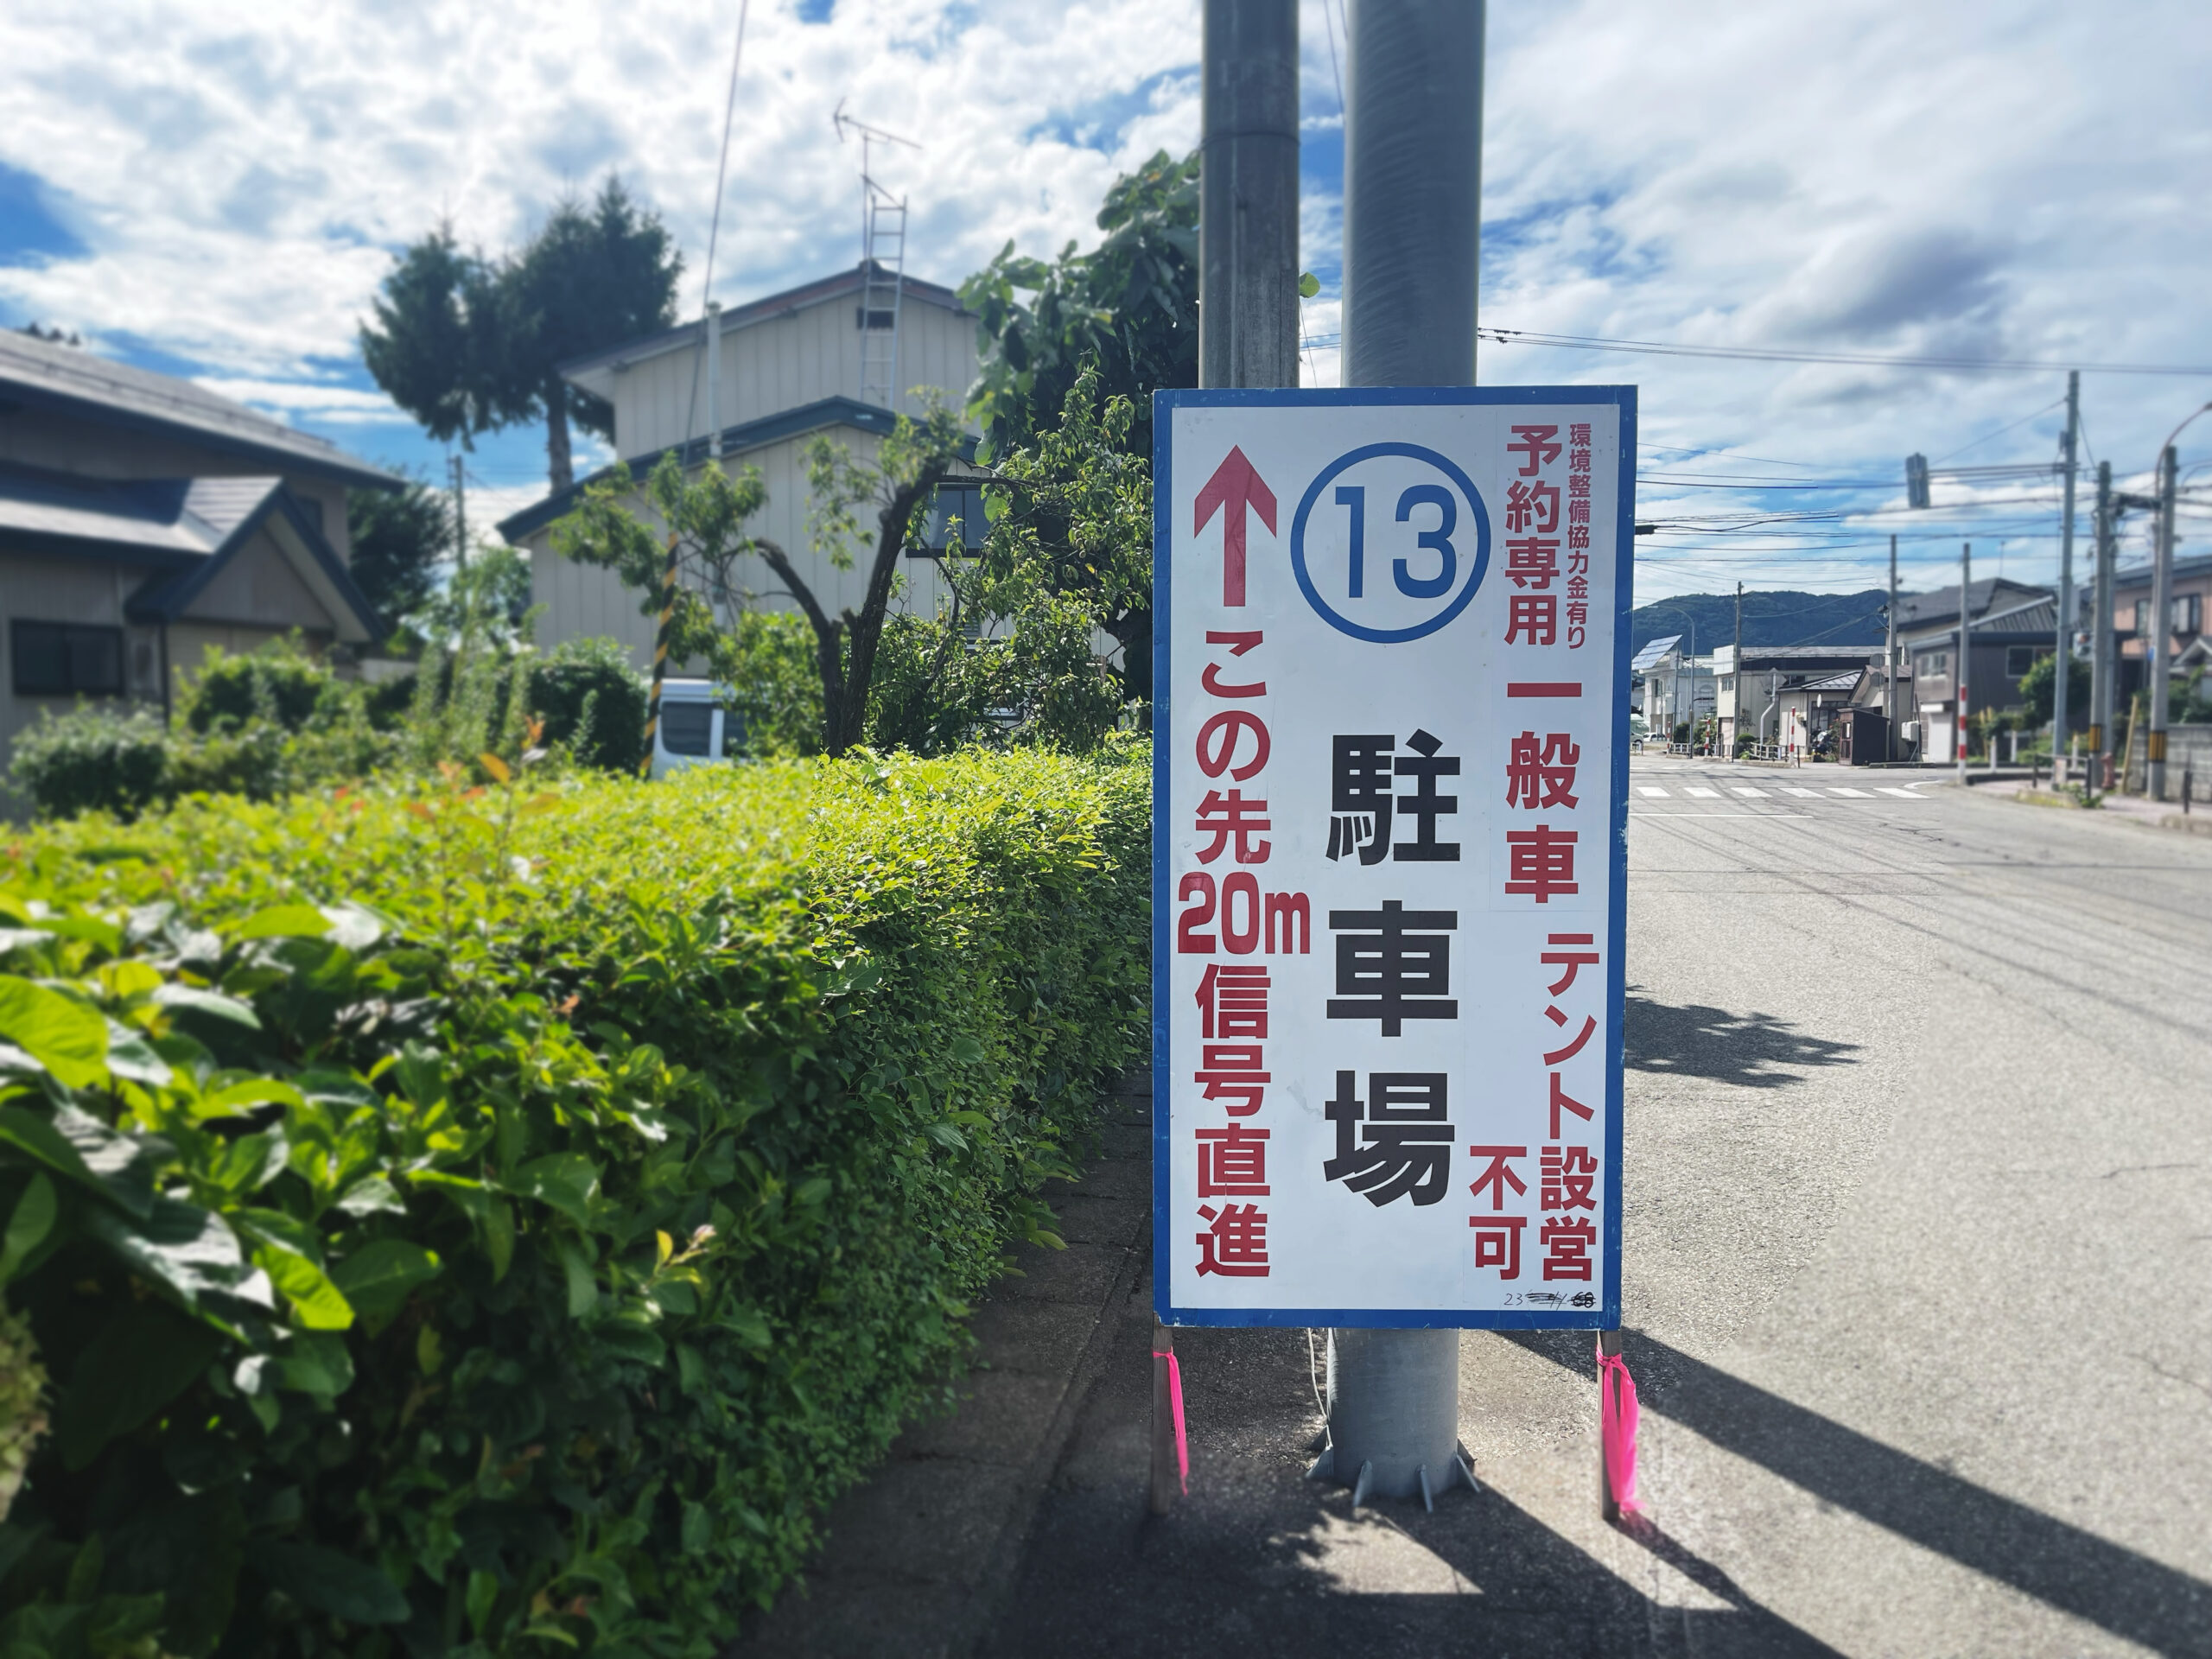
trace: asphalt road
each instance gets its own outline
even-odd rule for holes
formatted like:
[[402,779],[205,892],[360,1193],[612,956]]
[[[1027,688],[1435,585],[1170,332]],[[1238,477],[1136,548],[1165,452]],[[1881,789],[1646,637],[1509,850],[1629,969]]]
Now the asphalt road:
[[1192,1497],[1164,1522],[1144,1516],[1149,1285],[1128,1299],[1111,1362],[1087,1399],[986,1652],[998,1655],[1484,1654],[2212,1655],[2212,842],[2097,814],[2039,809],[1935,782],[1895,792],[1834,767],[1784,774],[1651,760],[1632,773],[1624,1293],[1627,1355],[1643,1391],[1643,1522],[1615,1530],[1597,1517],[1594,1383],[1586,1339],[1470,1333],[1462,1340],[1462,1427],[1486,1491],[1363,1510],[1299,1478],[1317,1422],[1304,1332],[1183,1332],[1192,1437]]

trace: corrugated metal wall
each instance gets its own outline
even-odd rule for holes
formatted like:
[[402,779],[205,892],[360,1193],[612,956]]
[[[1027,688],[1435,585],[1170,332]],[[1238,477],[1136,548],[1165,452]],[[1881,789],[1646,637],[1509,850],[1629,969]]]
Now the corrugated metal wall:
[[[541,647],[574,638],[607,637],[624,644],[641,669],[650,669],[657,621],[639,610],[639,594],[624,588],[611,570],[576,563],[551,550],[550,526],[526,537],[531,557],[534,601],[545,607],[535,635]],[[873,543],[854,547],[855,569],[842,571],[808,544],[809,497],[804,454],[811,435],[785,440],[725,459],[732,471],[749,464],[759,468],[767,492],[766,504],[750,523],[753,532],[782,546],[826,611],[858,608],[864,596]],[[945,593],[934,563],[925,560],[901,559],[906,589],[893,607],[933,615]],[[800,608],[790,598],[768,593],[777,584],[764,562],[747,559],[741,575],[760,594],[756,608],[792,612]],[[830,435],[863,457],[873,457],[879,441],[873,435],[840,426]],[[861,509],[863,527],[873,527],[873,512]],[[658,518],[640,512],[658,535]]]
[[[758,419],[837,396],[859,397],[861,333],[856,326],[857,295],[851,294],[724,333],[720,418],[724,428]],[[625,458],[644,454],[702,434],[707,429],[705,374],[697,347],[662,353],[615,373],[616,447]],[[977,367],[975,318],[909,296],[902,306],[899,381],[903,390],[894,406],[901,412],[919,413],[921,404],[910,389],[935,386],[959,401],[975,378]]]

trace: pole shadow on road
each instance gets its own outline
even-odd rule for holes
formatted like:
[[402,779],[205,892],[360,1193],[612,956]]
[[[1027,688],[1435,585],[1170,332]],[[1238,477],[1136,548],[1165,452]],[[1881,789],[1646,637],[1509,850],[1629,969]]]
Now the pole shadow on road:
[[1857,1064],[1860,1046],[1823,1038],[1801,1030],[1789,1021],[1763,1013],[1735,1013],[1707,1005],[1670,1005],[1656,1001],[1637,987],[1630,987],[1624,1022],[1624,1062],[1628,1069],[1661,1075],[1691,1077],[1755,1088],[1775,1088],[1804,1080],[1791,1069]]
[[[1815,1496],[2034,1599],[2158,1653],[2212,1654],[2212,1586],[2163,1563],[1969,1482],[1649,1338],[1630,1332],[1627,1346],[1645,1411],[1665,1415],[1713,1443]],[[1586,1339],[1579,1333],[1500,1332],[1508,1340],[1579,1374],[1590,1368]]]
[[1756,1603],[1725,1573],[1654,1527],[1630,1535],[1725,1606],[1666,1605],[1495,1491],[1448,1493],[1428,1515],[1414,1502],[1382,1503],[1353,1514],[1344,1490],[1302,1479],[1305,1442],[1319,1419],[1312,1402],[1303,1332],[1184,1329],[1176,1334],[1186,1381],[1192,1444],[1191,1492],[1166,1518],[1147,1516],[1143,1450],[1150,1407],[1149,1309],[1117,1329],[1114,1357],[1083,1408],[1071,1443],[1039,1514],[1003,1611],[978,1650],[988,1656],[1268,1654],[1272,1659],[1333,1659],[1348,1651],[1699,1656],[1702,1659],[1810,1659],[1834,1650]]

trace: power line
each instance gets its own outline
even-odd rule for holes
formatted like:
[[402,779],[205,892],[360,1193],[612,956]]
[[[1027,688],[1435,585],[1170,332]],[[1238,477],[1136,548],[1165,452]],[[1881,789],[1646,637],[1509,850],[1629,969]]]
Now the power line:
[[1961,358],[1827,352],[1793,352],[1758,347],[1700,346],[1671,343],[1571,335],[1485,327],[1477,332],[1497,344],[1547,346],[1559,348],[1729,359],[1929,369],[1951,372],[2063,372],[2072,370],[2088,372],[2197,378],[2212,377],[2212,366],[2074,363],[2028,359]]

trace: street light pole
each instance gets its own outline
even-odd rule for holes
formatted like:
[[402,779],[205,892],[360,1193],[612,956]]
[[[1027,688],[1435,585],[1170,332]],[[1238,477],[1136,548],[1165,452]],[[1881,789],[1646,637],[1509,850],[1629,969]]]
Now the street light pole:
[[2212,406],[2209,401],[2186,416],[2171,433],[2159,452],[2154,534],[2155,559],[2151,613],[2145,631],[2146,666],[2150,674],[2150,722],[2146,745],[2146,788],[2152,799],[2165,798],[2166,733],[2170,694],[2171,612],[2177,464],[2177,440],[2183,430]]
[[2115,697],[2113,652],[2113,573],[2115,532],[2111,466],[2109,461],[2098,463],[2094,530],[2094,579],[2091,616],[2092,685],[2088,745],[2092,789],[2101,785],[2101,760],[2108,749],[2114,714]]
[[1969,703],[1971,544],[1962,543],[1961,594],[1959,616],[1959,658],[1954,668],[1955,699],[1955,756],[1957,781],[1963,785],[1967,780],[1967,727]]
[[2067,402],[2067,423],[2063,441],[2063,475],[2060,573],[2056,621],[2056,653],[2053,695],[2052,758],[2054,783],[2063,762],[2067,743],[2069,710],[2068,704],[2069,680],[2072,655],[2074,589],[2072,556],[2075,529],[2079,415],[2079,372],[2069,371]]

